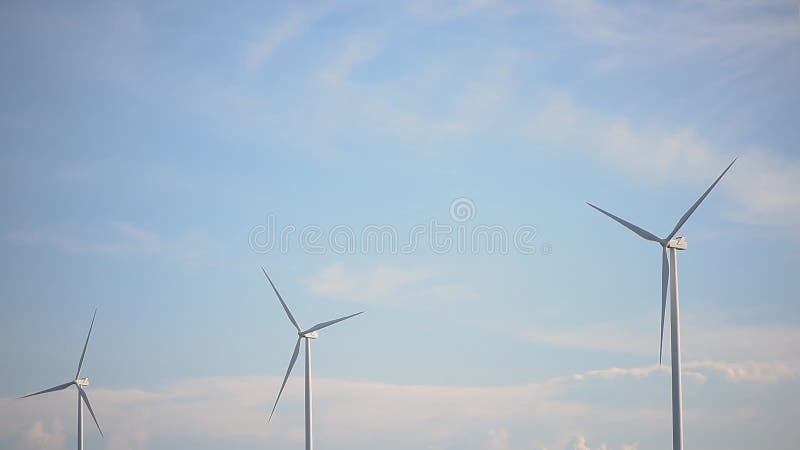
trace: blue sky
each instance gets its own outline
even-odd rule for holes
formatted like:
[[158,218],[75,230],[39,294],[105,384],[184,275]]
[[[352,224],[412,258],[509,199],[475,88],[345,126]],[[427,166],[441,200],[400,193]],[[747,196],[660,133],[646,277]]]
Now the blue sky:
[[[670,440],[668,372],[658,368],[659,250],[586,206],[588,200],[662,236],[734,156],[740,160],[682,230],[690,245],[680,258],[687,448],[795,448],[797,440],[800,318],[794,279],[800,264],[800,162],[796,148],[800,133],[800,11],[795,1],[682,1],[669,5],[575,0],[550,3],[489,1],[271,3],[246,1],[234,6],[195,2],[43,4],[0,5],[0,149],[0,300],[0,358],[5,382],[0,389],[0,448],[71,449],[75,430],[73,393],[17,401],[13,397],[66,381],[73,373],[93,308],[100,307],[85,366],[92,401],[107,438],[87,434],[91,449],[296,448],[302,446],[302,372],[298,366],[271,425],[265,423],[294,343],[293,331],[258,268],[265,265],[303,326],[362,310],[367,313],[325,331],[314,345],[317,443],[329,449],[381,448],[598,450],[665,448]],[[412,251],[381,251],[361,238],[365,229],[389,229],[404,245],[413,229],[430,230],[431,222],[467,233],[490,226],[510,237],[519,229],[534,230],[527,255],[512,244],[506,255],[485,247],[437,252],[425,239]],[[266,249],[263,230],[294,227],[286,250]],[[330,239],[336,229],[355,238],[356,252],[341,252]],[[466,207],[462,222],[454,205]]]

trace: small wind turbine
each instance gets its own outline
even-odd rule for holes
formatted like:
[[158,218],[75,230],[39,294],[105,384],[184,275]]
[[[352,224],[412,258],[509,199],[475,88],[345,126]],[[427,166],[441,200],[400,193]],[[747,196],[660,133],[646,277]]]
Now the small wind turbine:
[[[667,289],[670,285],[671,337],[671,368],[672,390],[673,440],[673,450],[683,450],[681,377],[680,338],[677,259],[677,250],[687,250],[687,245],[685,237],[674,237],[678,231],[736,161],[735,158],[713,183],[680,219],[667,237],[662,239],[649,232],[594,205],[587,202],[588,205],[613,219],[643,238],[660,244],[662,248],[662,296],[661,335],[659,359],[661,365]],[[667,254],[669,248],[669,261]]]
[[89,379],[85,377],[80,379],[80,374],[86,351],[93,326],[97,310],[95,310],[83,349],[74,381],[69,382],[47,389],[21,397],[25,398],[51,392],[63,390],[73,385],[77,388],[78,394],[78,450],[84,450],[83,405],[84,401],[101,435],[103,434],[84,388],[89,385]]
[[274,413],[289,376],[297,359],[299,353],[301,340],[305,338],[305,426],[306,450],[313,450],[312,404],[311,363],[311,340],[318,338],[318,331],[329,326],[345,320],[363,313],[363,311],[333,320],[324,322],[317,324],[306,330],[302,330],[264,268],[262,266],[262,270],[279,300],[287,316],[297,331],[298,336],[289,365],[268,421],[270,421]]

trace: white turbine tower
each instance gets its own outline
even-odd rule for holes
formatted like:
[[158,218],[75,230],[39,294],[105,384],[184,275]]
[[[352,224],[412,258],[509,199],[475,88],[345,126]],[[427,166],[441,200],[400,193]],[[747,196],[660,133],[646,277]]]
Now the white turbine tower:
[[101,435],[103,434],[84,388],[89,385],[89,378],[80,378],[80,374],[86,351],[93,326],[97,310],[95,310],[87,337],[83,349],[74,381],[72,381],[47,389],[21,397],[25,398],[51,392],[63,390],[73,385],[77,388],[78,394],[78,450],[84,450],[84,445],[83,407],[83,403],[85,403]]
[[287,316],[297,331],[298,337],[288,368],[269,418],[270,422],[274,413],[289,376],[297,359],[299,353],[301,340],[305,339],[305,426],[306,450],[313,450],[312,403],[311,362],[311,339],[317,339],[318,335],[317,331],[332,325],[363,313],[363,311],[333,320],[317,324],[306,330],[302,330],[264,268],[262,266],[262,270],[279,300]]
[[[683,444],[681,374],[679,298],[678,293],[677,250],[687,250],[687,244],[684,237],[674,237],[678,231],[735,162],[735,158],[722,173],[680,219],[667,237],[662,239],[649,232],[590,203],[588,205],[613,219],[643,238],[660,244],[662,248],[662,297],[661,332],[659,363],[661,365],[662,355],[667,288],[670,287],[671,347],[672,408],[673,436],[673,450],[683,450]],[[669,260],[667,254],[669,248]]]

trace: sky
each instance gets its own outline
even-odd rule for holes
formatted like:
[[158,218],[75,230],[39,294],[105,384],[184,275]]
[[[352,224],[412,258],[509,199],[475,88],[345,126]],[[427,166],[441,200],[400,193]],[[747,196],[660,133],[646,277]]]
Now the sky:
[[360,311],[364,314],[323,330],[314,345],[315,444],[324,449],[539,450],[646,450],[670,447],[669,343],[659,367],[660,250],[587,206],[588,200],[662,237],[735,156],[735,165],[681,230],[689,248],[679,254],[686,449],[795,449],[800,438],[800,309],[795,286],[800,260],[800,5],[795,1],[759,0],[651,2],[582,0],[549,1],[413,1],[403,2],[179,2],[4,2],[0,7],[0,368],[0,448],[14,450],[75,448],[75,391],[18,400],[19,396],[72,380],[94,309],[99,308],[84,366],[89,396],[105,436],[87,423],[87,449],[300,449],[303,444],[303,366],[296,365],[272,422],[266,423],[297,336],[260,270],[266,267],[302,327]]

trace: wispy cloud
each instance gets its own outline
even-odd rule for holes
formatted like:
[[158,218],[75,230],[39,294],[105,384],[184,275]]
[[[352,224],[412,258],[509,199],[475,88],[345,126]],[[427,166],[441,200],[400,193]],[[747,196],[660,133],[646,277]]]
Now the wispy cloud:
[[[800,361],[794,344],[800,335],[800,329],[770,326],[753,327],[711,326],[699,331],[691,331],[683,337],[684,342],[691,342],[691,355],[716,355],[712,358],[692,359],[683,362],[684,375],[699,382],[706,382],[709,375],[721,376],[729,382],[774,383],[800,378]],[[657,347],[653,345],[656,341],[634,332],[620,331],[626,327],[616,324],[596,326],[570,331],[535,331],[524,333],[525,337],[535,342],[550,344],[559,347],[644,355],[656,355]],[[579,381],[587,378],[610,379],[621,377],[641,378],[657,373],[666,373],[670,370],[668,366],[655,364],[647,367],[613,368],[592,371],[572,376]],[[669,356],[669,346],[667,342],[665,361]],[[723,355],[733,359],[719,359]]]
[[295,9],[269,25],[258,38],[253,40],[246,49],[244,60],[247,71],[251,73],[257,73],[279,49],[293,39],[298,37],[323,14],[322,10],[309,9]]
[[342,84],[347,81],[353,71],[361,64],[375,57],[380,52],[380,37],[377,33],[364,32],[358,33],[348,38],[339,54],[323,68],[320,74],[321,80],[334,88],[341,87]]
[[374,267],[366,268],[349,267],[342,263],[336,263],[323,269],[307,280],[308,288],[317,296],[393,307],[430,306],[440,303],[475,299],[476,294],[474,290],[463,284],[443,281],[440,275],[429,269],[412,269],[379,265]]
[[800,30],[797,25],[797,2],[782,0],[754,1],[729,1],[704,0],[658,4],[639,2],[622,4],[599,0],[566,0],[553,3],[546,7],[563,18],[574,34],[587,41],[605,45],[623,55],[626,63],[639,64],[666,63],[685,58],[715,58],[737,66],[752,65],[753,61],[776,58],[772,50],[800,42]]
[[579,106],[567,94],[549,94],[542,108],[533,115],[527,126],[527,133],[534,139],[556,144],[560,148],[581,151],[644,183],[675,181],[687,182],[698,186],[698,193],[709,184],[736,155],[741,158],[720,188],[731,206],[728,215],[735,220],[752,224],[782,225],[794,227],[800,225],[800,163],[763,149],[740,149],[734,153],[720,150],[704,140],[696,131],[690,128],[671,129],[655,125],[639,124],[625,117],[604,115]]
[[521,332],[522,337],[536,343],[542,343],[563,348],[572,348],[633,354],[648,354],[653,353],[652,343],[637,334],[627,331],[625,327],[618,324],[600,324],[565,330],[544,329],[538,328]]
[[[796,349],[796,343],[800,337],[800,328],[774,325],[721,325],[707,317],[692,318],[692,322],[702,322],[704,326],[687,327],[684,331],[682,339],[686,346],[683,351],[691,358],[702,360],[718,360],[757,361],[774,367],[777,372],[784,372],[786,367],[800,368],[800,357]],[[585,326],[567,330],[559,329],[534,329],[521,332],[521,336],[533,342],[542,343],[558,347],[657,357],[658,351],[658,328],[656,323],[650,332],[642,330],[640,320],[624,322]],[[664,350],[665,360],[669,357],[669,342],[667,333]]]
[[[702,383],[708,382],[708,375],[721,375],[729,382],[774,383],[783,381],[794,380],[800,378],[800,365],[783,362],[737,362],[706,360],[686,361],[682,363],[683,377]],[[621,368],[617,367],[590,371],[572,376],[572,380],[579,381],[595,378],[595,379],[610,380],[621,377],[643,378],[657,373],[670,374],[670,366],[655,364],[645,367]]]
[[703,360],[701,361],[689,361],[683,365],[688,369],[703,369],[712,370],[721,374],[729,381],[736,382],[776,383],[781,381],[792,380],[800,378],[800,366],[785,362],[774,362],[770,363],[756,362],[744,362],[736,363],[724,361]]
[[30,246],[74,253],[89,254],[118,257],[124,257],[152,255],[169,257],[192,265],[203,260],[209,245],[207,238],[201,233],[189,232],[181,236],[167,238],[156,232],[132,223],[113,221],[94,227],[94,232],[74,233],[58,230],[43,231],[39,230],[20,230],[8,232],[3,236],[4,240],[18,246]]
[[415,1],[406,2],[405,6],[411,13],[428,20],[439,21],[446,21],[460,18],[474,14],[485,13],[488,11],[497,11],[503,13],[511,12],[513,9],[508,3],[502,0],[413,0]]
[[67,435],[61,420],[56,419],[47,424],[42,421],[37,421],[28,427],[22,429],[24,430],[12,445],[12,450],[61,450],[65,448],[65,443]]
[[[457,94],[446,100],[446,104],[440,113],[431,112],[429,97],[424,95],[416,99],[419,103],[418,107],[412,106],[401,108],[396,104],[408,104],[408,101],[399,101],[397,91],[391,92],[391,96],[386,88],[386,99],[367,95],[361,106],[364,112],[381,128],[389,132],[406,136],[445,137],[459,137],[488,129],[492,125],[503,122],[503,108],[512,98],[518,83],[515,65],[518,56],[517,52],[510,50],[499,50],[480,64],[483,68],[477,74],[464,80],[461,67],[444,66],[430,71],[437,74],[436,78],[443,77],[451,83],[460,83],[460,88],[456,90]],[[410,86],[396,86],[400,91],[409,90]],[[417,82],[422,83],[422,76]]]
[[90,239],[57,232],[31,231],[16,231],[10,232],[5,235],[6,240],[19,245],[46,246],[62,251],[114,255],[158,253],[163,249],[160,237],[156,234],[132,224],[123,222],[111,222],[108,227],[114,237],[107,240]]

